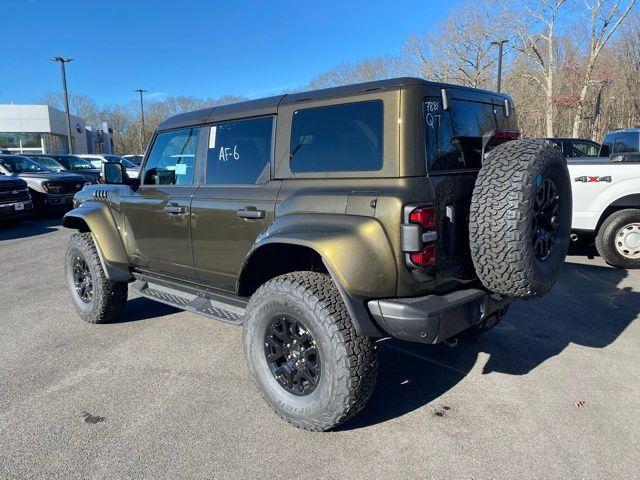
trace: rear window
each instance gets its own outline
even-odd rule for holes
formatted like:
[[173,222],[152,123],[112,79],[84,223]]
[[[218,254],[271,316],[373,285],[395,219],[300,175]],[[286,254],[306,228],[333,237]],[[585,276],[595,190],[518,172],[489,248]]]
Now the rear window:
[[371,101],[305,109],[296,111],[293,116],[290,152],[290,168],[292,172],[301,173],[320,172],[361,171],[381,170],[383,163],[382,141],[383,137],[383,101]]
[[515,116],[505,117],[503,107],[490,104],[460,100],[451,100],[450,109],[446,111],[442,109],[440,97],[426,98],[423,105],[425,121],[427,148],[427,166],[429,172],[471,169],[480,169],[482,161],[482,149],[483,135],[499,129],[516,129]]

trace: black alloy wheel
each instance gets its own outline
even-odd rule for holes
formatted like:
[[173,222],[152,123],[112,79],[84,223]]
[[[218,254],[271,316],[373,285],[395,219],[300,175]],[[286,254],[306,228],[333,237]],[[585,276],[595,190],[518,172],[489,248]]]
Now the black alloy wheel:
[[276,380],[287,392],[301,396],[310,394],[316,387],[319,381],[321,364],[318,350],[315,340],[307,328],[298,320],[286,315],[276,315],[271,321],[265,333],[264,348],[268,365]]
[[93,285],[93,279],[88,264],[85,259],[78,255],[74,261],[72,271],[75,289],[79,298],[86,303],[90,303],[93,297],[94,290]]
[[534,254],[538,260],[543,261],[549,258],[557,240],[560,225],[559,218],[559,210],[560,198],[554,181],[548,178],[539,183],[533,206],[532,233],[533,231],[532,239]]

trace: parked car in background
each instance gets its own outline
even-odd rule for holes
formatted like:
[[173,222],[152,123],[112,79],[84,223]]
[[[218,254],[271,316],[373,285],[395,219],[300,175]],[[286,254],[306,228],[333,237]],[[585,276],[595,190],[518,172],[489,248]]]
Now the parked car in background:
[[604,138],[600,152],[599,157],[607,157],[614,158],[623,154],[632,154],[631,157],[640,154],[640,126],[630,128],[613,130],[607,134]]
[[134,155],[124,155],[123,157],[136,165],[140,165],[144,157],[145,156],[141,155],[136,154]]
[[20,178],[26,181],[33,203],[33,207],[36,213],[43,213],[51,209],[69,209],[72,205],[74,194],[90,183],[81,176],[71,173],[61,173],[48,170],[29,158],[18,155],[0,155],[0,174],[7,177]]
[[618,268],[640,268],[640,127],[613,130],[605,135],[598,157],[590,157],[569,158],[567,162],[572,181],[573,203],[572,240],[589,243],[595,240],[596,249],[607,263]]
[[600,151],[601,145],[596,142],[587,139],[567,138],[546,138],[557,145],[562,151],[565,158],[588,157],[598,157]]
[[80,157],[88,161],[96,168],[101,169],[103,163],[110,162],[122,163],[125,168],[126,172],[129,177],[134,179],[138,178],[139,166],[120,156],[105,154],[81,154]]
[[12,177],[0,176],[0,220],[3,224],[8,220],[14,220],[24,218],[32,213],[32,203],[27,184],[23,179]]
[[76,155],[54,154],[30,154],[26,156],[34,160],[42,166],[50,170],[58,172],[68,172],[75,173],[82,176],[85,180],[93,184],[101,182],[101,174],[100,169],[95,167],[92,163]]

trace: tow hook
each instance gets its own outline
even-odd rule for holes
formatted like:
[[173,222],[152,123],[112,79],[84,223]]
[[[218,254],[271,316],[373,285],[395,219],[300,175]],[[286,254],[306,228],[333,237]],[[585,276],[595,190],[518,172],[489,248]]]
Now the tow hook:
[[453,348],[457,347],[459,343],[458,340],[459,339],[455,336],[453,337],[452,337],[443,341],[443,343],[447,345],[448,347]]

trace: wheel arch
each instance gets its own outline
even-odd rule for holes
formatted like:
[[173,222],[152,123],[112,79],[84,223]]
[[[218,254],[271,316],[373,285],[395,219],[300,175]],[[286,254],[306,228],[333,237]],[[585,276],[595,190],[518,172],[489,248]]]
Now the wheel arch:
[[387,238],[378,222],[372,218],[353,216],[323,215],[291,215],[299,218],[290,218],[281,222],[276,221],[268,233],[258,240],[242,265],[236,286],[237,293],[242,296],[250,296],[260,285],[274,277],[293,271],[302,270],[326,272],[332,277],[352,318],[359,335],[382,336],[365,305],[365,300],[372,298],[382,298],[395,296],[397,274],[395,261]]
[[62,223],[65,228],[73,229],[83,233],[91,233],[107,278],[114,281],[127,281],[131,280],[128,257],[118,228],[107,206],[99,202],[87,202],[65,214]]
[[599,218],[595,230],[595,235],[599,231],[603,223],[609,216],[618,211],[628,209],[636,209],[640,210],[640,193],[636,194],[633,194],[618,198],[618,199],[612,202],[604,209]]

